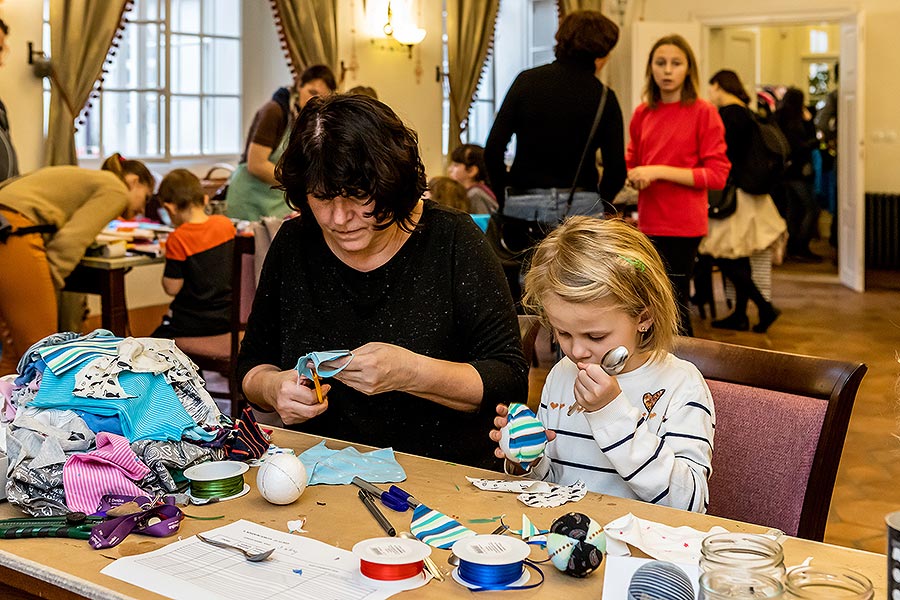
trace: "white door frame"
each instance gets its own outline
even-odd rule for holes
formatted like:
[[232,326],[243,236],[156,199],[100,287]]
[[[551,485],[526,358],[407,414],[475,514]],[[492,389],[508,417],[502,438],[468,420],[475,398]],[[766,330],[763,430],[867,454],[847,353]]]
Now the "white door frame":
[[[702,42],[700,64],[701,81],[709,77],[707,59],[709,51],[709,29],[716,27],[743,26],[769,26],[816,23],[825,22],[840,25],[860,14],[861,10],[849,7],[845,9],[838,9],[821,12],[806,11],[774,14],[750,13],[738,15],[692,14],[691,18],[699,22],[702,28],[701,36]],[[841,232],[841,245],[852,242],[855,247],[862,247],[865,237],[864,208],[864,194],[854,194],[848,189],[845,193],[852,197],[841,200],[839,189],[838,206],[850,208],[860,218],[854,219],[854,232]],[[864,291],[864,279],[865,271],[864,256],[853,256],[853,264],[844,264],[848,257],[843,251],[838,254],[838,274],[834,279],[857,291]],[[857,173],[862,175],[861,169],[856,166],[863,160],[861,152],[849,152],[845,164],[851,169],[857,169]],[[864,135],[864,127],[860,126],[855,132],[858,139],[845,141],[845,148],[861,148]],[[864,107],[859,103],[855,103],[856,114],[844,116],[844,120],[850,119],[857,123],[862,124]],[[865,90],[864,72],[859,73],[845,74],[849,77],[861,77],[861,80],[855,80],[855,90]],[[846,50],[842,42],[840,51],[842,58]],[[860,181],[858,187],[864,189],[864,183]],[[846,75],[842,72],[842,82]]]

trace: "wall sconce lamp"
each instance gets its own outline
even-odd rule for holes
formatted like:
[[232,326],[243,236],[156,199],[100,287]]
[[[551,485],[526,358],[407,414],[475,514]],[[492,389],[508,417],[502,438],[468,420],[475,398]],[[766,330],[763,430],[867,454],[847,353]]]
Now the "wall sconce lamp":
[[386,36],[392,38],[399,43],[407,47],[410,59],[412,56],[412,47],[417,44],[421,43],[426,35],[426,31],[412,23],[410,19],[396,20],[395,21],[390,0],[387,5],[387,20],[383,27],[383,31]]
[[42,50],[35,50],[33,42],[27,42],[28,48],[28,64],[32,65],[32,69],[36,77],[42,78],[51,76],[52,68],[50,58],[46,56]]

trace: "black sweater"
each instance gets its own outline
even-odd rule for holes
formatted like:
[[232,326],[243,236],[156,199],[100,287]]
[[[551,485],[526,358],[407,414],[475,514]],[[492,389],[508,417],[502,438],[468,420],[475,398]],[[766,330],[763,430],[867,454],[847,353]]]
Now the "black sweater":
[[418,227],[390,262],[370,272],[360,272],[346,265],[329,250],[312,215],[284,223],[268,251],[240,355],[238,369],[240,379],[257,364],[273,364],[284,370],[293,368],[299,357],[313,351],[353,349],[369,342],[388,342],[434,358],[472,364],[483,379],[484,393],[479,413],[463,413],[407,393],[391,392],[368,396],[330,378],[329,409],[322,415],[292,428],[305,432],[477,466],[498,468],[489,434],[497,402],[524,402],[527,398],[527,367],[522,353],[517,319],[507,284],[499,264],[484,237],[469,216],[427,201]]
[[[492,186],[502,203],[506,185],[518,189],[539,188],[567,188],[571,185],[600,101],[602,86],[591,68],[565,62],[556,62],[524,71],[515,79],[497,114],[485,147],[485,161]],[[602,151],[603,176],[599,184],[600,197],[611,202],[622,187],[626,176],[622,112],[615,94],[610,88],[602,117],[579,176],[577,187],[593,190],[599,188],[594,156],[598,147]],[[503,159],[505,150],[514,133],[517,137],[515,159],[508,174]]]

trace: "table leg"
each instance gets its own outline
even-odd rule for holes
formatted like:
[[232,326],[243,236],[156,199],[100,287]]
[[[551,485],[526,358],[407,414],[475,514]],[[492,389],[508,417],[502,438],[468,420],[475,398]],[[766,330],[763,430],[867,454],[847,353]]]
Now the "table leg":
[[118,336],[123,337],[129,335],[129,324],[125,293],[125,269],[112,269],[104,272],[101,278],[101,321],[102,327],[108,329]]

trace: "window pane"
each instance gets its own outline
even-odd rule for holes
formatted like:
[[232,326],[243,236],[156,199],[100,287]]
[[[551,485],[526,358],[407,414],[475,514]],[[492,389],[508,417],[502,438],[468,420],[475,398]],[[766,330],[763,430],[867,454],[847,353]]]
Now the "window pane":
[[532,21],[533,25],[533,46],[537,47],[542,46],[552,46],[554,42],[554,38],[558,25],[558,20],[556,2],[553,0],[538,0],[533,3]]
[[200,101],[199,97],[172,96],[170,101],[171,107],[170,132],[171,140],[171,154],[176,155],[200,154]]
[[75,139],[76,155],[79,157],[99,157],[101,152],[100,135],[100,101],[95,101],[95,105],[93,109],[86,119],[85,125],[77,125],[78,129],[75,134]]
[[240,142],[241,130],[233,125],[240,122],[240,103],[238,98],[204,98],[204,104],[203,127],[204,131],[203,140],[203,153],[208,154],[235,154],[240,152]]
[[538,66],[551,63],[555,57],[553,50],[541,50],[533,53],[533,66]]
[[484,146],[491,126],[494,115],[493,106],[493,102],[482,102],[476,101],[471,105],[468,121],[466,136],[467,143],[476,144]]
[[113,89],[136,88],[155,88],[160,87],[160,76],[161,68],[159,47],[163,42],[159,26],[155,24],[131,24],[124,30],[124,36],[106,78],[105,88]]
[[171,23],[172,31],[182,33],[200,33],[200,0],[172,0],[171,5]]
[[128,157],[160,156],[163,152],[158,140],[162,125],[160,105],[160,94],[156,92],[142,93],[104,91],[102,99],[103,142],[102,149],[105,154],[118,152]]
[[203,13],[203,32],[209,34],[232,36],[236,37],[240,35],[240,4],[238,0],[204,0]]
[[181,94],[200,94],[200,38],[195,36],[172,35],[170,38],[171,42],[171,79],[170,86],[172,93]]
[[238,40],[215,38],[203,38],[203,93],[208,94],[229,94],[236,95],[240,93],[241,64],[240,59],[240,44]]
[[160,20],[164,18],[164,14],[160,14],[165,10],[165,0],[137,0],[129,16],[137,20]]

